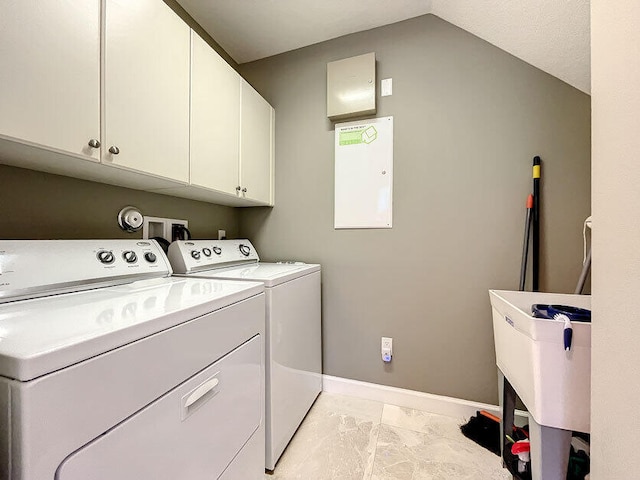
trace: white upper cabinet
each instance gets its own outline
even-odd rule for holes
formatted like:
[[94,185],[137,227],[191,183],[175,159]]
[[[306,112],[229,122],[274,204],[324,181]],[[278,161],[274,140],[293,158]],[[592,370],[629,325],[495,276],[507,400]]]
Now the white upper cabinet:
[[233,206],[273,205],[273,159],[274,109],[162,0],[0,0],[0,163],[122,186]]
[[273,141],[274,109],[246,81],[242,80],[241,113],[241,144],[240,151],[241,161],[240,165],[241,193],[242,198],[247,198],[269,205],[273,205]]
[[0,5],[0,137],[97,160],[100,155],[100,56],[100,0],[1,0]]
[[189,182],[189,104],[190,28],[161,0],[106,0],[104,22],[104,58],[103,162],[109,164],[184,182]]
[[[273,205],[273,108],[207,44],[196,33],[192,31],[191,144],[191,185],[202,188],[191,192],[192,198],[214,198],[221,202],[236,205]],[[217,196],[216,192],[234,195],[236,200]],[[216,191],[208,193],[203,189]]]
[[235,195],[239,182],[240,96],[241,79],[238,73],[229,66],[202,38],[192,31],[191,101],[191,184],[197,186]]

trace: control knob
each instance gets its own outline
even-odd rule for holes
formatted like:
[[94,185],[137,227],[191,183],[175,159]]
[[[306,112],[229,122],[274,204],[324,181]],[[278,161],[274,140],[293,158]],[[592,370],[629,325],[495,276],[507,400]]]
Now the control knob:
[[133,251],[125,251],[122,256],[126,263],[127,263],[131,264],[136,262],[137,260],[137,256],[135,252]]
[[151,252],[147,252],[144,256],[145,260],[149,262],[150,263],[155,263],[157,258],[155,254]]
[[240,246],[239,244],[239,249],[243,256],[248,257],[251,251],[249,246],[242,244]]
[[204,248],[203,247],[202,252],[206,257],[210,257],[212,253],[210,248]]
[[192,250],[191,253],[192,258],[198,260],[200,257],[200,252],[196,250]]
[[97,259],[104,264],[110,264],[114,262],[115,261],[115,257],[111,251],[102,250],[97,253]]
[[220,255],[222,251],[223,250],[219,247],[215,246],[213,247],[213,251],[216,255]]

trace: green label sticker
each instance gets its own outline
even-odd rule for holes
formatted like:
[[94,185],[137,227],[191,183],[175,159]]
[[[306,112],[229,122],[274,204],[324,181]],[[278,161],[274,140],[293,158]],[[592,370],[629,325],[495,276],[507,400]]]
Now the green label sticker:
[[351,145],[363,143],[362,140],[362,134],[364,131],[364,129],[357,129],[359,130],[341,131],[339,135],[339,145],[342,146],[347,145]]
[[355,127],[350,127],[347,129],[340,131],[339,136],[339,146],[360,144],[364,143],[369,144],[377,139],[377,131],[374,126],[364,127],[359,126]]

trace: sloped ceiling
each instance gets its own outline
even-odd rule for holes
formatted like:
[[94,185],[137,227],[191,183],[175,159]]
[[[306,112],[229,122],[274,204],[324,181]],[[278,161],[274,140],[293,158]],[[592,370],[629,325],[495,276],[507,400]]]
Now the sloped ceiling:
[[590,0],[366,0],[178,0],[185,10],[239,63],[245,63],[345,35],[431,13],[485,40],[585,92],[590,93]]
[[498,47],[585,92],[590,93],[590,0],[433,0],[433,13],[447,21],[493,44]]

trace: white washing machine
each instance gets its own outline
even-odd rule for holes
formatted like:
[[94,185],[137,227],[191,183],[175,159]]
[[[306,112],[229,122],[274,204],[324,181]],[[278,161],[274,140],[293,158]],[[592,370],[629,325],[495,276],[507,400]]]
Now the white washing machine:
[[253,281],[260,281],[265,285],[266,309],[266,468],[272,470],[306,414],[322,389],[321,364],[321,311],[320,294],[321,266],[316,264],[266,263],[259,262],[258,254],[248,240],[192,240],[173,242],[169,248],[169,257],[175,273],[195,277]]
[[0,480],[51,480],[262,479],[264,474],[264,288],[262,284],[172,277],[168,260],[156,242],[135,240],[44,241],[0,241]]

